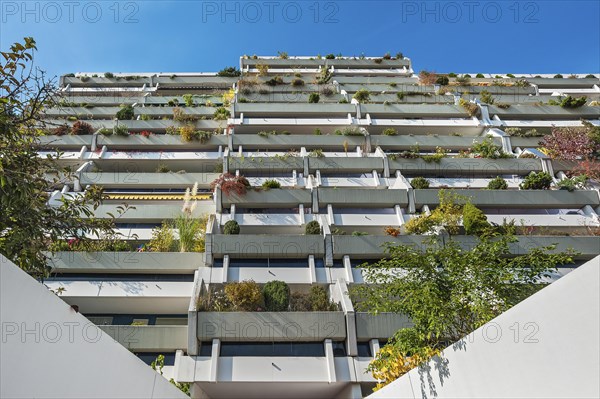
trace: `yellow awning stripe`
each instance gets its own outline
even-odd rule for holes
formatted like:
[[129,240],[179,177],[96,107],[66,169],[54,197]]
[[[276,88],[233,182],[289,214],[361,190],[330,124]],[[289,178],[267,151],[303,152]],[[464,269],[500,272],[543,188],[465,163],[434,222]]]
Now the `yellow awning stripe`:
[[[113,200],[184,200],[184,194],[107,194],[108,199]],[[210,194],[201,194],[194,196],[193,195],[192,199],[201,200],[210,200],[213,196]]]

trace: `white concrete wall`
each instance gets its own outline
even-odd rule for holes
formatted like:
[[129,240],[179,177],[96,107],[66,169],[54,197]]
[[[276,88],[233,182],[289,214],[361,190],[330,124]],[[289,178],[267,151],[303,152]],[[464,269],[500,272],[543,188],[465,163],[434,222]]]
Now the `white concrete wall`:
[[462,346],[453,345],[444,351],[444,364],[438,358],[431,361],[427,366],[415,369],[373,394],[368,398],[420,398],[425,397],[454,398],[520,398],[530,397],[547,398],[600,398],[600,257],[597,257],[511,309],[468,336],[461,342]]
[[0,255],[0,324],[2,328],[2,339],[0,343],[0,397],[5,398],[182,398],[188,398],[169,382],[60,299],[5,258]]

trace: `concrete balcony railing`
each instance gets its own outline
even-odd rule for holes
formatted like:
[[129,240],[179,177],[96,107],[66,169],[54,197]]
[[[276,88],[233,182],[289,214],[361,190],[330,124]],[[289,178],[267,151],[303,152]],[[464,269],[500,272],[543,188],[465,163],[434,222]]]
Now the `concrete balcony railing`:
[[[505,208],[509,207],[514,208],[580,208],[586,205],[594,207],[600,205],[600,199],[596,191],[588,190],[576,190],[572,192],[564,190],[491,190],[461,189],[454,192],[471,200],[473,204],[479,207]],[[415,205],[418,209],[424,205],[436,206],[439,202],[439,191],[432,189],[419,190],[414,190],[415,201]]]
[[384,168],[384,162],[382,157],[367,157],[345,156],[337,156],[335,157],[324,157],[320,158],[314,157],[309,157],[308,159],[309,173],[313,173],[318,170],[329,173],[341,172],[345,173],[352,172],[370,172],[374,170],[382,173]]
[[[387,151],[403,151],[407,150],[416,145],[420,150],[433,151],[438,147],[453,151],[464,150],[471,147],[474,143],[483,141],[486,138],[478,137],[459,137],[447,135],[430,136],[422,135],[415,136],[409,135],[386,136],[381,134],[383,127],[367,128],[371,134],[371,144],[373,148],[378,146]],[[499,138],[492,138],[492,142],[496,145],[500,146],[502,144]]]
[[318,201],[321,207],[330,204],[334,206],[359,207],[380,207],[378,206],[392,207],[396,205],[404,206],[408,204],[408,199],[407,190],[401,189],[385,189],[379,190],[355,188],[335,188],[321,187],[317,189]]
[[251,134],[235,134],[232,139],[234,147],[243,146],[244,149],[264,149],[279,148],[285,150],[293,148],[307,147],[307,151],[311,148],[319,148],[324,150],[331,149],[335,149],[339,150],[343,149],[344,142],[348,143],[349,148],[353,148],[365,144],[365,138],[356,136],[324,135],[313,135],[312,129],[307,128],[304,135],[270,135],[266,137],[259,136],[255,133]]
[[500,159],[464,158],[442,158],[439,163],[433,162],[428,163],[421,159],[409,159],[400,158],[393,160],[389,160],[390,173],[398,170],[405,174],[413,174],[417,176],[421,176],[431,174],[457,175],[463,177],[482,175],[494,176],[508,174],[526,175],[533,171],[537,172],[542,170],[542,165],[540,159]]
[[97,142],[98,149],[105,145],[110,149],[127,149],[131,150],[142,149],[148,150],[149,149],[160,151],[179,150],[184,149],[188,150],[195,149],[213,149],[221,146],[226,147],[228,139],[226,135],[214,135],[205,143],[195,140],[189,142],[183,141],[179,135],[155,134],[148,137],[144,137],[139,135],[121,136],[108,136],[98,135]]
[[114,325],[100,325],[98,327],[126,348],[133,351],[163,352],[173,352],[177,350],[187,350],[187,326],[156,326],[152,325],[144,326]]
[[[200,189],[208,189],[211,182],[215,180],[219,175],[218,173],[175,173],[171,172],[167,173],[126,172],[83,172],[80,177],[80,181],[82,186],[94,184],[100,185],[105,188],[131,188],[131,191],[135,192],[137,188],[159,188],[163,189],[191,187],[197,182]],[[214,167],[206,169],[214,170]]]
[[392,104],[388,105],[378,104],[361,104],[360,107],[362,116],[368,114],[373,118],[433,118],[437,119],[450,118],[470,118],[463,107],[452,104]]
[[[183,123],[172,120],[120,120],[118,123],[119,126],[126,126],[129,130],[138,132],[146,130],[154,133],[159,132],[165,132],[167,128],[172,126],[179,127],[183,126]],[[228,121],[206,120],[199,120],[194,123],[195,128],[199,130],[214,130],[226,127]],[[85,122],[91,125],[94,130],[105,128],[112,129],[117,124],[117,121],[110,119],[105,119],[101,120],[85,120]],[[47,122],[56,125],[66,125],[70,126],[75,122],[58,119],[52,119]]]
[[582,118],[587,119],[597,119],[600,112],[600,108],[596,106],[589,106],[585,105],[577,108],[564,108],[559,106],[541,105],[524,105],[516,104],[504,109],[492,105],[488,105],[490,116],[498,115],[503,120],[515,119],[519,120],[528,119],[558,120],[573,119],[578,121]]
[[244,113],[244,118],[252,117],[253,118],[263,117],[276,118],[287,117],[294,118],[321,117],[331,117],[346,118],[348,114],[356,114],[356,107],[351,104],[315,104],[303,103],[295,104],[291,108],[288,104],[280,103],[236,103],[234,108],[236,116]]
[[157,252],[57,252],[50,258],[50,264],[53,273],[139,273],[162,274],[191,274],[200,267],[204,266],[203,253]]
[[210,242],[211,250],[213,255],[219,257],[223,255],[229,255],[234,258],[246,257],[251,258],[302,258],[310,255],[321,256],[325,254],[325,241],[322,235],[269,235],[247,234],[233,235],[213,234],[206,237]]
[[215,338],[225,341],[229,340],[246,342],[251,341],[321,341],[326,339],[341,340],[346,339],[346,324],[343,312],[198,312],[198,341],[210,341]]
[[295,170],[299,172],[304,171],[304,162],[302,158],[293,156],[283,157],[246,157],[242,158],[238,157],[229,157],[228,160],[229,164],[228,167],[230,171],[234,171],[238,170],[242,173],[251,172],[249,171],[266,173],[271,172],[289,172],[290,174]]
[[411,327],[413,325],[408,317],[404,315],[395,313],[385,313],[373,314],[365,312],[355,312],[356,332],[357,340],[384,339],[389,339],[400,329]]
[[90,147],[92,143],[93,137],[92,135],[83,135],[79,136],[67,135],[60,136],[50,135],[39,137],[40,148],[59,148],[63,150],[80,150],[84,146]]
[[297,69],[304,67],[313,69],[322,66],[340,68],[357,68],[362,69],[367,68],[371,69],[375,68],[379,68],[383,69],[409,67],[410,63],[410,59],[395,59],[393,60],[381,59],[381,62],[375,62],[373,58],[356,59],[352,58],[329,59],[323,58],[319,59],[315,58],[290,58],[286,59],[272,58],[259,58],[255,59],[249,58],[243,58],[241,62],[242,67],[249,67],[254,68],[258,65],[267,65],[274,68],[281,68],[285,67]]
[[[181,201],[163,203],[165,202],[152,203],[152,201],[141,201],[140,205],[130,201],[126,202],[136,209],[130,208],[118,218],[118,223],[161,223],[165,220],[170,220],[175,218],[181,214]],[[102,218],[111,218],[110,214],[114,215],[118,215],[121,204],[110,204],[104,203],[97,208],[94,213],[95,217]],[[193,213],[193,217],[200,217],[204,215],[215,213],[215,204],[211,201],[199,201],[196,208]]]
[[312,196],[310,190],[300,189],[271,189],[266,191],[260,190],[249,190],[243,195],[237,195],[235,192],[228,195],[222,194],[221,205],[224,207],[229,207],[233,204],[243,207],[255,207],[259,208],[278,207],[287,207],[296,208],[300,204],[310,206],[312,202]]

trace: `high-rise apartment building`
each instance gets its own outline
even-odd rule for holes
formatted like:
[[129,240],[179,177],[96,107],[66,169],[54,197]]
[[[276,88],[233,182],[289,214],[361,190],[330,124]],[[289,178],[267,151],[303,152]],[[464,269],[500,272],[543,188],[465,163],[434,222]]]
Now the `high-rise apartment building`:
[[[47,121],[59,127],[43,138],[41,153],[62,150],[61,163],[72,167],[76,177],[50,196],[50,206],[64,195],[78,195],[92,185],[102,186],[108,199],[96,210],[96,216],[107,217],[126,202],[131,208],[115,220],[123,239],[108,252],[79,252],[67,245],[53,259],[53,276],[44,283],[53,290],[63,288],[62,298],[149,364],[161,353],[165,356],[164,376],[192,386],[192,397],[228,398],[309,397],[358,398],[370,393],[375,381],[365,369],[380,345],[410,321],[398,314],[372,314],[356,311],[347,288],[364,282],[359,264],[384,257],[384,242],[424,245],[427,235],[407,234],[406,223],[438,206],[440,189],[453,190],[471,200],[494,224],[513,219],[520,230],[514,253],[555,243],[559,250],[574,248],[581,263],[600,254],[600,186],[591,180],[572,191],[558,189],[558,183],[577,167],[576,162],[553,159],[540,150],[540,140],[555,127],[580,127],[584,120],[600,127],[600,76],[452,74],[417,77],[408,58],[398,57],[241,57],[239,68],[219,73],[74,74],[60,77],[61,106],[46,110]],[[247,280],[263,285],[272,281],[284,281],[292,292],[292,310],[279,311],[224,311],[222,288],[228,283]],[[204,246],[164,252],[148,250],[154,229],[187,213],[182,211],[185,189],[198,184],[186,216],[206,221]],[[547,172],[552,179],[548,190],[519,188],[529,174]],[[463,233],[453,237],[466,247],[474,243],[474,238]],[[502,176],[507,186],[488,189],[489,182]],[[223,175],[228,183],[212,188],[211,183]],[[560,275],[573,269],[560,267]]]

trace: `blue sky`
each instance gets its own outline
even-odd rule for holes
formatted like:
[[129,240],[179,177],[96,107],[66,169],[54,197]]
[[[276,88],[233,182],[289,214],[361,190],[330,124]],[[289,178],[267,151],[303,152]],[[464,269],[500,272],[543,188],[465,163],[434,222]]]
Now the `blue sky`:
[[347,56],[364,54],[376,56],[400,52],[412,59],[415,71],[425,69],[440,72],[503,73],[600,73],[600,1],[382,1],[296,1],[276,0],[254,1],[77,1],[0,1],[0,45],[2,49],[25,36],[33,36],[39,45],[35,63],[53,75],[77,71],[112,72],[175,72],[216,71],[228,65],[238,65],[240,54],[271,55],[283,50],[291,55],[341,54]]

